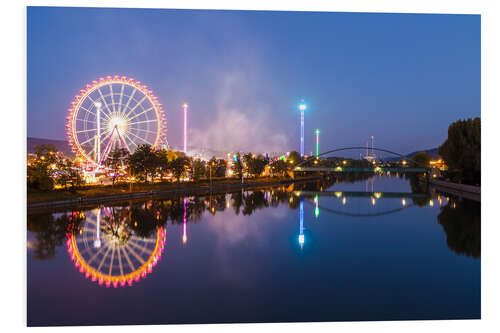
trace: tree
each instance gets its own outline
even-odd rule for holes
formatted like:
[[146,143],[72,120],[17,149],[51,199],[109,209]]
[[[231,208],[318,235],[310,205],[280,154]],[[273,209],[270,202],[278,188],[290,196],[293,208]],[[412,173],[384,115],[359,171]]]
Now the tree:
[[128,162],[129,156],[127,149],[115,147],[109,154],[105,161],[105,165],[112,171],[112,183],[113,187],[117,178],[121,176],[122,170]]
[[256,177],[260,176],[260,174],[264,171],[265,167],[267,164],[267,162],[261,155],[256,157],[252,154],[245,154],[243,158],[247,167],[248,173],[253,176]]
[[233,164],[232,169],[234,173],[234,174],[238,176],[238,178],[242,178],[243,176],[243,171],[244,169],[243,164],[241,160],[241,157],[239,153],[236,153],[233,158]]
[[440,213],[437,218],[439,223],[443,228],[446,234],[446,241],[449,248],[458,254],[479,258],[481,254],[481,207],[480,203],[469,200],[464,200],[452,203],[451,201],[446,205],[442,207]]
[[300,155],[297,151],[291,151],[287,159],[287,161],[292,167],[298,164],[302,159]]
[[27,182],[28,188],[46,191],[52,190],[54,187],[55,168],[58,161],[57,150],[55,146],[51,144],[44,144],[33,147],[37,158],[29,164],[27,170]]
[[425,151],[421,151],[411,156],[412,161],[413,159],[412,165],[415,165],[415,167],[429,167],[431,159],[430,155],[426,152]]
[[217,159],[213,157],[208,161],[208,165],[206,171],[209,178],[211,173],[212,178],[213,177],[225,177],[227,165],[226,166],[226,161],[222,159]]
[[191,164],[191,176],[194,182],[198,182],[205,174],[206,170],[205,166],[201,160],[199,159],[194,159]]
[[130,155],[129,160],[129,166],[131,170],[132,174],[138,176],[138,178],[146,182],[148,181],[148,176],[151,176],[152,179],[155,171],[158,166],[158,160],[156,155],[151,146],[147,144],[143,144],[138,146],[134,153]]
[[227,164],[225,160],[223,159],[217,159],[215,165],[215,170],[214,168],[215,173],[215,177],[225,177],[226,175]]
[[82,181],[82,175],[80,170],[76,167],[75,163],[67,159],[65,160],[58,161],[57,165],[58,173],[56,177],[56,182],[60,185],[65,187],[63,188],[67,188],[67,184],[70,183],[71,185],[71,190],[73,191],[81,185]]
[[190,161],[187,157],[181,156],[183,157],[179,157],[171,162],[170,163],[170,168],[175,178],[177,178],[177,180],[180,184],[180,180],[182,176],[186,174],[186,168],[190,165]]
[[287,168],[287,166],[285,162],[281,159],[278,159],[274,161],[270,164],[271,173],[274,175],[278,175],[281,176],[286,172]]
[[480,118],[478,117],[473,119],[459,120],[451,124],[448,129],[448,136],[445,142],[439,148],[439,153],[444,160],[450,171],[457,173],[456,179],[467,183],[476,184],[480,184],[481,158],[481,129]]

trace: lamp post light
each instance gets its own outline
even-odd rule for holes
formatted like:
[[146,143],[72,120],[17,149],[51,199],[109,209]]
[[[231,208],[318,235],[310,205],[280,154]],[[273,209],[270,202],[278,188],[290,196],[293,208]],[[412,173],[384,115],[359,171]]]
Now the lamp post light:
[[307,108],[307,106],[304,102],[303,99],[299,106],[301,120],[300,139],[300,152],[302,158],[304,155],[304,113]]

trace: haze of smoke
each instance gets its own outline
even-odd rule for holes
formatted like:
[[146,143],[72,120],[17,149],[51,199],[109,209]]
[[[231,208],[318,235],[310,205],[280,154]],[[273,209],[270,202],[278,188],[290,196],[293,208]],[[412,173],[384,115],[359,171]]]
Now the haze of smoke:
[[277,152],[284,151],[287,146],[287,137],[284,132],[279,130],[277,124],[270,120],[269,114],[272,110],[270,106],[257,104],[258,97],[252,96],[252,87],[246,78],[245,73],[239,72],[224,77],[221,89],[217,95],[216,110],[214,115],[209,122],[201,129],[193,129],[191,134],[192,138],[192,145],[195,147],[208,148],[220,151],[250,151],[259,153],[264,152]]

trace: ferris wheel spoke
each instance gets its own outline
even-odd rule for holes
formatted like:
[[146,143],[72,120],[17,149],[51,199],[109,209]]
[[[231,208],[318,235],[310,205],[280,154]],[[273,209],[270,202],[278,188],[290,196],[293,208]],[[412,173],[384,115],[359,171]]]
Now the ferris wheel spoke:
[[133,248],[127,243],[126,246],[127,250],[128,248],[130,252],[142,265],[146,263],[145,262],[143,258],[135,252]]
[[148,96],[144,95],[142,99],[135,105],[134,106],[126,115],[125,117],[128,118],[128,117],[138,106],[142,104],[142,103],[146,98]]
[[89,259],[87,263],[90,265],[97,257],[103,250],[103,249],[107,247],[107,243],[105,243],[105,245],[100,247],[98,251]]
[[128,130],[128,134],[132,135],[137,138],[143,141],[147,144],[153,145],[151,143],[144,139],[140,137],[129,131]]
[[137,147],[138,147],[138,145],[126,135],[124,136],[124,140],[128,139],[129,141]]
[[134,95],[137,90],[134,86],[134,90],[132,92],[131,96],[129,97],[125,106],[122,110],[123,112],[120,114],[125,114],[125,113],[127,110],[132,99],[133,100]]
[[141,241],[147,243],[156,243],[157,241],[156,239],[140,238],[134,235],[130,238],[135,240],[137,241]]
[[92,121],[87,119],[81,119],[77,118],[74,120],[79,121],[92,123],[96,123],[96,121]]
[[111,103],[112,101],[111,105],[113,110],[113,113],[116,113],[116,111],[114,103],[114,99],[113,88],[112,89],[113,85],[111,84],[109,85],[110,89]]
[[140,131],[152,134],[156,134],[155,135],[158,133],[152,131],[144,130],[146,129],[136,128],[131,128],[134,130]]
[[[105,106],[108,111],[108,115],[111,115],[111,111],[107,103],[105,97],[104,99],[104,95],[103,95],[101,90],[99,89],[101,88],[97,88],[98,91],[103,101]],[[109,117],[108,118],[109,120]]]
[[[82,106],[80,106],[80,108],[88,112],[89,113],[94,115],[95,117],[96,115],[97,114],[92,111]],[[89,97],[90,99],[90,96]]]
[[[87,143],[90,142],[90,141],[95,139],[95,136],[93,136],[91,137],[85,141],[81,143],[80,142],[80,146],[82,146]],[[107,133],[112,132],[108,129],[106,129],[106,130],[102,132],[100,136],[101,136]],[[103,141],[105,140],[104,138]]]
[[125,257],[128,264],[132,270],[133,271],[137,270],[136,269],[135,266],[131,260],[126,250],[124,249],[126,248],[123,248],[123,252]]
[[115,253],[115,247],[113,244],[112,249],[111,257],[109,267],[109,271],[108,275],[112,275],[113,265]]
[[154,109],[152,108],[154,107],[151,107],[137,114],[130,118],[129,117],[129,121],[140,116],[141,115],[146,113]]
[[119,268],[120,272],[120,275],[124,275],[123,268],[123,266],[121,256],[121,247],[118,247],[117,253],[118,259]]
[[97,129],[89,129],[85,130],[82,130],[74,132],[78,134],[80,133],[83,133],[93,131],[97,131]]
[[120,96],[118,106],[118,110],[116,111],[120,114],[121,113],[121,109],[123,97],[124,89],[125,85],[123,83],[121,86]]
[[[90,95],[89,93],[88,97],[91,101],[94,106],[96,103],[96,102]],[[109,121],[110,117],[106,112],[105,112],[101,112]],[[97,118],[97,114],[92,112],[89,110],[84,108],[87,111],[93,113]],[[101,95],[102,97],[102,92]],[[80,107],[82,108],[84,107]]]
[[148,248],[146,246],[137,244],[136,242],[132,241],[133,242],[128,242],[132,245],[142,253],[148,252]]
[[156,119],[152,119],[150,120],[146,120],[142,121],[134,122],[129,123],[129,125],[141,124],[143,123],[158,122],[158,120]]
[[111,247],[108,247],[108,249],[101,260],[97,268],[97,271],[100,271],[103,264],[104,264],[105,260],[107,257],[111,249]]

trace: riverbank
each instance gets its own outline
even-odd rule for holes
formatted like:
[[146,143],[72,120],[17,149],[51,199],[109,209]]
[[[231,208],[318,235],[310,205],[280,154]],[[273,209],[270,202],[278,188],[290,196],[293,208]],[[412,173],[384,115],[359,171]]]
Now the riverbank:
[[225,179],[213,181],[210,187],[210,182],[204,181],[196,183],[189,182],[183,183],[169,183],[171,182],[148,184],[118,184],[114,186],[95,186],[79,189],[74,192],[59,190],[48,192],[28,193],[28,211],[43,209],[70,207],[74,207],[135,199],[141,199],[164,195],[182,195],[201,194],[240,189],[257,189],[257,188],[320,180],[320,176],[312,176],[293,179],[285,178],[262,177],[251,179],[245,179],[244,184],[238,179]]
[[481,186],[475,186],[463,184],[455,183],[448,181],[430,179],[425,181],[429,184],[437,191],[441,193],[448,194],[459,197],[480,202],[481,196]]

